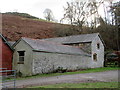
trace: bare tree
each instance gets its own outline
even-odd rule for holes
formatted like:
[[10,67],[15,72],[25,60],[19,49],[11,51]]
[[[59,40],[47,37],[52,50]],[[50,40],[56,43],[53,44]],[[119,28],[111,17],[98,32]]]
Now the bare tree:
[[62,19],[62,20],[66,20],[72,25],[77,25],[79,29],[77,29],[81,31],[80,32],[82,31],[82,27],[85,21],[85,9],[84,11],[85,7],[84,9],[85,5],[85,2],[69,2],[71,3],[67,2],[67,7],[65,8],[64,6],[64,9],[65,13],[63,18]]
[[[67,2],[67,7],[65,8],[64,6],[65,15],[64,13],[64,18],[61,19],[64,20],[68,20],[68,22],[72,25],[77,25],[77,26],[81,33],[83,29],[82,28],[86,23],[87,25],[89,21],[89,24],[91,21],[91,26],[96,27],[99,22],[99,19],[98,19],[100,16],[98,12],[98,9],[101,4],[102,4],[102,0],[98,1],[100,2],[96,1],[98,2],[94,1],[82,2],[81,1]],[[90,18],[91,16],[91,20],[88,20],[88,18]]]
[[45,9],[43,13],[44,13],[44,16],[47,21],[54,21],[55,20],[52,12],[50,9]]
[[91,21],[90,19],[91,23],[91,26],[94,28],[98,27],[96,26],[100,24],[99,18],[101,17],[98,12],[98,10],[101,4],[103,4],[103,0],[96,0],[98,1],[94,0],[90,0],[92,1],[88,1],[87,3],[87,7],[88,11],[87,9],[88,15],[86,16],[91,17]]

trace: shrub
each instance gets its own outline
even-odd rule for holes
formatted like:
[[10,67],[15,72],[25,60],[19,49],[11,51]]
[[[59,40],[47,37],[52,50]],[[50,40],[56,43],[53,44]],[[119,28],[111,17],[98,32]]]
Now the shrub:
[[56,73],[63,73],[67,71],[67,69],[62,68],[64,67],[59,67],[53,72]]
[[20,71],[16,73],[17,78],[18,77],[22,77],[22,73]]

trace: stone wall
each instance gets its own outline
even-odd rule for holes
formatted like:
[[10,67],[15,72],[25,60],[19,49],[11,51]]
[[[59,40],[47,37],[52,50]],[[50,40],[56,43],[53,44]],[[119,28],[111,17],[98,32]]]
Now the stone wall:
[[[21,72],[23,76],[28,76],[32,75],[32,63],[33,57],[32,59],[33,52],[31,47],[22,40],[14,47],[15,50],[13,56],[13,69],[18,71],[17,72],[17,73],[20,72]],[[18,51],[25,51],[24,62],[23,64],[19,64],[19,56]]]
[[34,52],[33,57],[34,58],[33,61],[33,74],[44,73],[52,72],[60,67],[64,69],[71,70],[83,69],[87,68],[91,68],[90,62],[91,64],[91,58],[90,56],[76,55],[60,54],[56,53],[52,53],[38,52]]
[[[91,57],[93,62],[92,63],[93,68],[98,67],[103,67],[104,59],[104,46],[100,38],[98,36],[96,37],[95,38],[92,42],[91,44],[92,52],[92,57]],[[93,58],[93,56],[96,52],[97,56],[97,60],[95,61]],[[99,48],[98,50],[97,45],[99,42]]]
[[80,43],[72,44],[68,44],[68,45],[81,48],[82,50],[90,54],[91,54],[91,42],[89,43]]

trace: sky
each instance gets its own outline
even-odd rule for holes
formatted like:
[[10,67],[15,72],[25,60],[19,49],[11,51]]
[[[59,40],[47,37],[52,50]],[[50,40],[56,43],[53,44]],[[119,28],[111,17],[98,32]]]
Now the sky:
[[44,18],[43,15],[44,17],[43,13],[46,8],[48,8],[52,10],[53,14],[54,15],[56,19],[60,20],[63,16],[63,12],[64,12],[63,6],[65,6],[67,1],[71,1],[69,0],[0,0],[0,12],[4,13],[5,12],[15,12],[15,11],[24,13],[28,13],[32,15],[40,18]]
[[[43,13],[46,8],[51,9],[56,20],[57,18],[58,22],[61,18],[63,18],[64,11],[63,6],[65,6],[67,1],[74,1],[72,0],[0,0],[0,12],[4,13],[5,12],[16,12],[27,13],[34,16],[41,18],[44,18],[44,14]],[[100,9],[99,11],[101,14],[102,16],[103,9]],[[87,0],[78,0],[80,1],[85,1]],[[114,1],[120,1],[118,0],[111,0]],[[93,1],[95,0],[90,0]],[[79,1],[77,0],[75,0],[77,1]]]

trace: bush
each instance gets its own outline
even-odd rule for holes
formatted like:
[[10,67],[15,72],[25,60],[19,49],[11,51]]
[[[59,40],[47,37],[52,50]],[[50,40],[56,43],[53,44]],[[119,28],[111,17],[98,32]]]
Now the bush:
[[16,73],[17,78],[18,77],[22,77],[22,73],[20,71]]
[[64,25],[60,24],[62,25],[58,24],[60,25],[55,25],[54,28],[55,31],[54,32],[55,36],[58,37],[62,37],[67,36],[80,34],[80,33],[77,29],[73,28],[71,27],[73,26],[68,25]]
[[67,71],[67,69],[63,69],[63,67],[59,67],[53,72],[56,73],[63,73]]

